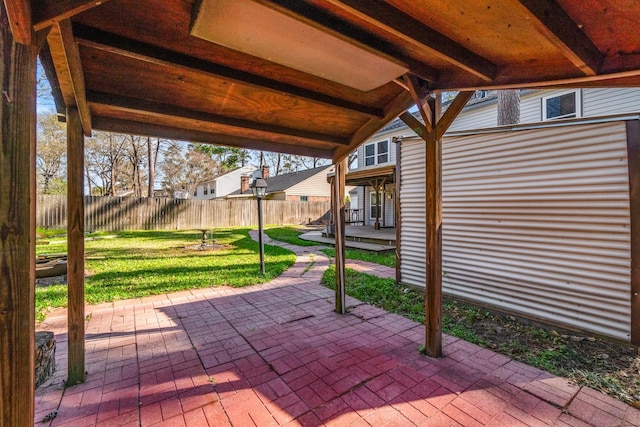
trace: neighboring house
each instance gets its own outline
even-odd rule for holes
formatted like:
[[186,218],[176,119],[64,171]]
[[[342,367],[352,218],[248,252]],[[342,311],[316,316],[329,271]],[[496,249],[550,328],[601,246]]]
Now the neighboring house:
[[[396,119],[360,146],[357,150],[357,167],[350,170],[347,176],[347,185],[358,186],[350,192],[352,217],[358,216],[358,220],[366,225],[395,226],[396,220],[395,169],[398,146],[395,141],[399,138],[416,135],[400,119]],[[598,89],[528,90],[521,91],[520,114],[520,124],[531,124],[571,118],[593,118],[612,115],[640,112],[640,88]],[[465,130],[473,130],[496,127],[497,119],[497,91],[477,91],[450,127],[449,132]],[[377,201],[376,194],[381,201]]]
[[216,177],[212,180],[198,185],[193,195],[193,198],[199,200],[205,200],[224,197],[233,192],[239,190],[240,186],[240,177],[245,175],[250,177],[252,179],[262,174],[254,165],[246,165],[248,166],[241,167],[224,174]]
[[[327,181],[327,175],[332,169],[331,165],[270,177],[267,175],[263,177],[267,184],[267,194],[266,199],[275,200],[297,201],[306,202],[326,202],[331,200],[331,190],[330,185]],[[238,197],[253,197],[250,187],[250,179],[246,178],[241,181],[239,177],[238,182],[240,189],[231,193],[227,197],[231,198]]]
[[[631,256],[631,241],[638,241],[640,231],[631,227],[631,207],[640,204],[640,195],[631,194],[631,179],[640,180],[640,166],[630,160],[630,150],[640,150],[640,89],[537,90],[521,92],[521,124],[495,127],[497,106],[494,93],[481,93],[463,111],[443,139],[442,189],[443,199],[443,293],[536,319],[629,341],[631,334],[632,303],[631,274],[640,264],[640,260]],[[347,184],[366,175],[370,181],[393,175],[395,184],[385,190],[398,194],[398,201],[387,208],[398,210],[398,280],[405,285],[425,286],[425,255],[424,142],[401,122],[394,121],[358,149],[358,167],[347,174]],[[365,198],[364,208],[370,208],[373,186],[363,186],[357,190]],[[396,177],[395,162],[397,158],[399,166]]]

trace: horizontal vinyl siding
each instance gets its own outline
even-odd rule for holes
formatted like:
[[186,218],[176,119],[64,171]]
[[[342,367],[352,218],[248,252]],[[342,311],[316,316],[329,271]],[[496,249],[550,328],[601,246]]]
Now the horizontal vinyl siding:
[[497,124],[497,102],[489,102],[487,106],[474,108],[469,109],[460,113],[449,128],[449,131],[464,130],[484,128],[495,127]]
[[424,287],[426,259],[425,248],[425,214],[426,204],[424,188],[426,184],[425,173],[425,143],[420,140],[409,140],[401,142],[400,193],[400,216],[401,232],[399,249],[400,255],[400,281],[406,283]]
[[[447,294],[508,310],[625,340],[630,339],[630,241],[629,196],[625,124],[621,122],[537,129],[445,138],[443,148],[443,291]],[[414,241],[408,241],[409,248],[420,250]],[[424,272],[415,283],[424,286]]]
[[327,179],[327,175],[329,172],[329,167],[326,170],[322,171],[287,189],[286,192],[287,196],[316,196],[331,197],[331,187]]
[[640,88],[618,88],[614,89],[583,89],[583,104],[584,116],[587,117],[640,112]]

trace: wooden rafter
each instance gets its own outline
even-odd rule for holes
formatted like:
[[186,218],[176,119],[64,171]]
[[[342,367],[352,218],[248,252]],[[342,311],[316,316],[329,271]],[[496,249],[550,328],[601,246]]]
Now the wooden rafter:
[[432,67],[409,56],[389,43],[342,20],[306,2],[283,0],[255,0],[269,7],[304,21],[324,31],[357,45],[365,48],[384,57],[392,58],[397,62],[404,64],[410,72],[428,81],[439,81],[440,73]]
[[538,28],[555,46],[559,48],[568,59],[586,75],[591,76],[598,74],[604,60],[604,56],[587,36],[557,3],[553,0],[520,0],[521,4],[529,11]]
[[330,0],[332,4],[349,10],[368,22],[376,26],[382,26],[387,31],[410,43],[417,43],[439,57],[476,76],[486,81],[492,81],[497,75],[497,66],[484,58],[420,22],[409,15],[382,1],[360,0]]
[[389,122],[412,106],[413,100],[409,92],[403,91],[394,99],[388,104],[384,119],[370,119],[352,135],[349,142],[349,146],[343,147],[339,147],[334,154],[334,161],[340,160],[347,157],[354,147],[365,140]]
[[74,39],[70,20],[65,20],[60,22],[53,26],[47,40],[49,45],[52,57],[59,79],[64,99],[67,107],[77,107],[82,124],[83,131],[86,136],[91,136],[91,116],[86,99],[84,75],[80,58],[78,47]]
[[257,139],[253,139],[224,134],[218,134],[206,131],[196,130],[170,126],[157,123],[148,123],[94,115],[93,119],[94,129],[99,130],[120,133],[133,133],[139,135],[157,137],[183,141],[230,146],[258,150],[264,150],[266,146],[271,151],[321,158],[330,158],[332,151],[332,146],[323,147],[317,145],[313,147],[273,142]]
[[441,139],[468,101],[473,95],[475,91],[460,91],[442,116],[437,122],[436,127],[436,140]]
[[429,133],[433,130],[433,126],[431,122],[431,113],[429,105],[426,99],[428,95],[428,87],[426,84],[422,84],[418,78],[407,73],[404,77],[405,83],[407,86],[424,122],[424,126]]
[[5,11],[8,19],[10,28],[16,43],[27,45],[31,45],[33,30],[32,32],[31,7],[31,2],[24,0],[4,0]]
[[270,79],[191,57],[139,42],[84,26],[78,25],[74,27],[74,32],[79,44],[122,56],[165,67],[172,70],[194,72],[225,79],[231,82],[275,91],[279,93],[286,93],[318,103],[375,118],[383,118],[383,112],[379,109],[359,104]]
[[63,20],[68,19],[78,14],[107,2],[109,0],[40,0],[37,7],[33,12],[33,26],[36,31],[43,29]]
[[302,145],[309,145],[317,143],[327,143],[336,146],[349,144],[347,139],[333,135],[329,135],[286,127],[266,124],[181,108],[170,105],[151,102],[127,97],[94,92],[87,92],[87,98],[91,108],[104,116],[107,111],[116,111],[120,114],[137,114],[169,124],[179,122],[185,125],[192,121],[191,127],[205,128],[209,131],[228,134],[274,142],[293,141]]

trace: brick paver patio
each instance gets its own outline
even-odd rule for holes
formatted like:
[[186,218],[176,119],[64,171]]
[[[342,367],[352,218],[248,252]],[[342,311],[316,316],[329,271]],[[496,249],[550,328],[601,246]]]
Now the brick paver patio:
[[[62,384],[66,376],[66,311],[55,312],[39,328],[56,332],[58,373],[36,392],[36,425],[83,427],[96,424],[108,426],[280,426],[483,426],[640,426],[640,412],[608,396],[557,377],[451,336],[444,336],[444,359],[431,359],[417,352],[424,339],[424,326],[349,298],[350,313],[344,316],[333,313],[333,292],[318,284],[329,260],[315,248],[289,247],[298,253],[298,262],[282,276],[266,284],[244,288],[210,288],[87,307],[86,346],[87,382],[65,389]],[[57,410],[54,420],[40,424],[45,416]]]

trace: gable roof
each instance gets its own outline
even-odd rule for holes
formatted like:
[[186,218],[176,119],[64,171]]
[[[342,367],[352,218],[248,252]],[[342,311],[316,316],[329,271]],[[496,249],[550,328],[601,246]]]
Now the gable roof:
[[[265,180],[267,184],[267,194],[271,193],[282,192],[294,186],[315,175],[324,171],[328,172],[332,165],[323,166],[296,172],[271,177]],[[244,192],[237,190],[229,195],[252,194],[251,189]]]
[[258,169],[256,166],[252,165],[248,165],[240,167],[239,167],[232,170],[224,173],[225,174],[215,176],[213,179],[205,181],[199,184],[199,186],[200,186],[212,183],[219,179],[219,178],[228,176],[232,174],[238,174],[249,173],[257,171]]

